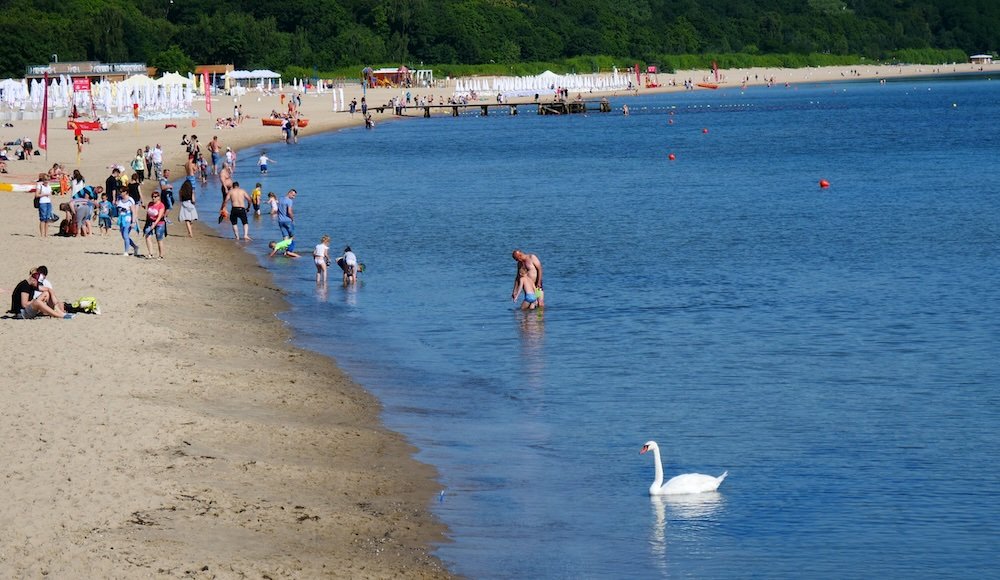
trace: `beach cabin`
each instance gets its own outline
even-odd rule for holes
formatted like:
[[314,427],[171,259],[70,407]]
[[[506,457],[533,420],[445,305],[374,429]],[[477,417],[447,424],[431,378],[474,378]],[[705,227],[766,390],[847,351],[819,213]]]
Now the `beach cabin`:
[[970,56],[970,63],[973,64],[987,65],[992,64],[992,60],[993,56],[988,54],[979,54]]

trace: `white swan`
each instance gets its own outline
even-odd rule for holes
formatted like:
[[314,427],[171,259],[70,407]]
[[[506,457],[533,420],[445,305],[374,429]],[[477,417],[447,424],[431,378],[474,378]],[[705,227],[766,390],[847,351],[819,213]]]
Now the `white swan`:
[[728,471],[717,477],[695,473],[684,474],[673,477],[663,485],[663,472],[658,444],[654,441],[648,441],[642,447],[640,454],[653,450],[655,465],[655,479],[649,489],[649,494],[654,496],[661,495],[670,495],[693,494],[716,491],[727,476]]

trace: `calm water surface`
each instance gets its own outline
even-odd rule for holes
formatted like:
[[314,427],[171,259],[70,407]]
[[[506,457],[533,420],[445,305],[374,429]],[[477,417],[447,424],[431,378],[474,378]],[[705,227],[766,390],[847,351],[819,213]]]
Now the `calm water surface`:
[[[444,492],[433,505],[454,539],[436,552],[455,572],[477,578],[842,577],[969,577],[997,575],[1000,400],[996,360],[1000,360],[1000,192],[996,178],[1000,149],[1000,81],[974,80],[711,91],[614,100],[634,113],[562,117],[492,115],[382,123],[373,131],[354,129],[266,148],[275,161],[263,191],[297,188],[298,240],[306,254],[324,232],[332,235],[334,256],[348,242],[368,267],[359,288],[316,290],[311,260],[267,260],[260,242],[250,248],[261,256],[293,303],[285,317],[301,344],[328,354],[385,403],[384,420],[420,448],[419,458],[438,467]],[[686,500],[649,499],[653,459],[637,452],[648,438],[660,442],[667,474],[731,472],[719,493]],[[545,267],[546,311],[523,313],[510,302],[514,246],[539,254]],[[254,183],[255,150],[241,152],[240,182]],[[253,234],[259,241],[277,238],[277,228],[266,215]],[[200,201],[209,213],[218,201],[214,185]]]

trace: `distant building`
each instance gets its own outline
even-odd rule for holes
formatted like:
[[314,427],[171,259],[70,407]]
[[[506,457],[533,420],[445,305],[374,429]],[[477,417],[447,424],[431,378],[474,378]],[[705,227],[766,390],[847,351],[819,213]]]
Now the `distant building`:
[[84,61],[80,62],[56,62],[45,65],[39,65],[27,66],[25,78],[30,79],[41,79],[46,72],[50,77],[61,75],[66,75],[76,78],[86,77],[94,81],[121,81],[132,75],[141,74],[148,75],[156,69],[149,69],[145,63],[103,63],[95,61]]
[[970,60],[971,64],[992,64],[993,55],[985,54],[979,54],[970,56]]

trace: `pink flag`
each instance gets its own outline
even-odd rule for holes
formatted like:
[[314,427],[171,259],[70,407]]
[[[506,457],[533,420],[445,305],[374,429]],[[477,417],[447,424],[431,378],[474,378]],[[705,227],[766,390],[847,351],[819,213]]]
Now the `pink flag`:
[[48,102],[48,75],[46,71],[43,82],[44,86],[43,107],[42,112],[40,130],[38,141],[38,148],[47,151],[47,134]]
[[209,80],[209,75],[207,70],[202,72],[203,77],[202,81],[205,92],[206,105],[206,109],[207,113],[211,114],[212,110],[211,90],[211,86]]

